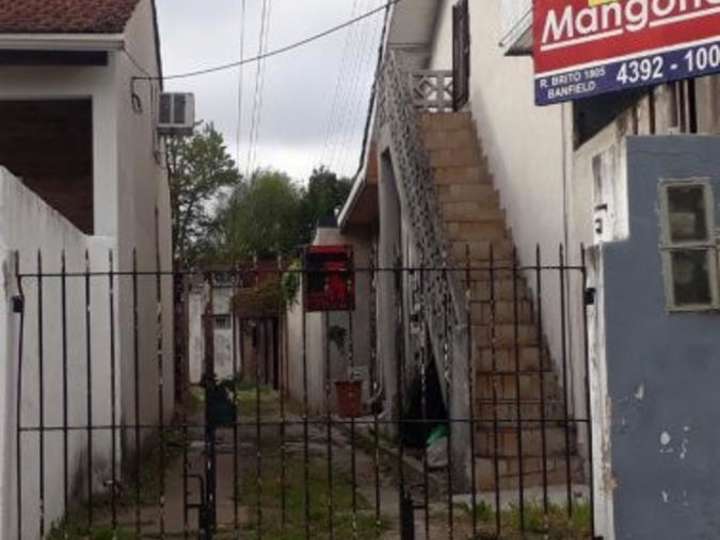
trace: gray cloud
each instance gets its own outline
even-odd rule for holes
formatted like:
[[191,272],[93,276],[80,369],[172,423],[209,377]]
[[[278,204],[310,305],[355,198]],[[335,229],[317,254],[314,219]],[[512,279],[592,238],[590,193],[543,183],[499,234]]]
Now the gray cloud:
[[[356,167],[368,103],[382,20],[381,13],[353,27],[283,55],[266,60],[261,122],[257,147],[257,166],[279,168],[299,179],[307,178],[313,167],[322,162],[345,174],[352,174]],[[159,12],[165,74],[170,75],[234,61],[240,58],[241,0],[157,0]],[[382,5],[384,0],[273,0],[268,49],[281,47],[348,20],[353,13],[361,13]],[[196,94],[198,118],[213,122],[225,136],[229,149],[234,156],[237,151],[237,137],[239,69],[195,78],[167,81],[168,91],[188,91]],[[243,74],[243,121],[240,140],[240,170],[247,166],[247,153],[257,65],[247,65]],[[245,20],[245,57],[256,56],[258,47],[261,0],[247,0],[247,12]],[[329,132],[331,136],[329,147],[325,144]]]

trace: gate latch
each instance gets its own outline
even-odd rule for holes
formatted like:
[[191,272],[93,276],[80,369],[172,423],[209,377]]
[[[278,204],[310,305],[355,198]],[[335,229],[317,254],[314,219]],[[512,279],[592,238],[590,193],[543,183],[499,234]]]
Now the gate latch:
[[16,295],[11,298],[12,304],[12,309],[13,313],[20,314],[24,312],[24,297],[20,295]]

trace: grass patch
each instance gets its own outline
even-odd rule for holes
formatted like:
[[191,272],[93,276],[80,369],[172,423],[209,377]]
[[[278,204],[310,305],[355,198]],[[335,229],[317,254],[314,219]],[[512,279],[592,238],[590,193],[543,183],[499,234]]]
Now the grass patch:
[[[546,515],[541,504],[526,504],[524,511],[524,532],[521,532],[521,515],[517,506],[513,505],[508,509],[501,512],[501,533],[498,537],[495,528],[495,513],[492,507],[481,501],[477,509],[478,522],[480,531],[474,540],[541,540],[578,540],[591,538],[590,506],[586,503],[578,503],[573,506],[573,515],[569,517],[567,506],[550,504]],[[470,526],[472,525],[472,510],[466,505],[462,505],[461,519]]]
[[[326,459],[311,455],[308,465],[307,491],[310,497],[306,519],[306,498],[305,465],[301,455],[287,455],[285,465],[285,477],[283,482],[282,461],[276,456],[263,459],[260,483],[254,469],[245,471],[239,481],[239,504],[248,510],[248,520],[245,529],[255,536],[261,535],[269,540],[298,540],[306,538],[306,520],[308,524],[311,539],[328,534],[331,514],[333,518],[333,526],[337,537],[352,537],[354,529],[360,539],[375,539],[388,527],[384,520],[376,522],[373,508],[357,489],[355,501],[355,510],[353,514],[353,492],[351,475],[334,469],[332,492],[329,486]],[[332,515],[329,505],[331,492],[333,497]],[[285,522],[283,526],[283,497],[285,502]],[[258,502],[262,512],[262,519],[258,513]]]
[[[90,528],[88,522],[89,507],[87,501],[75,505],[63,519],[53,524],[46,538],[52,540],[128,540],[136,538],[134,531],[120,527],[113,529],[110,525],[113,500],[111,493],[93,494],[92,508],[94,525]],[[140,507],[158,503],[161,493],[161,465],[163,454],[163,447],[160,443],[160,437],[158,433],[155,440],[146,442],[147,449],[140,460],[141,466],[137,480],[133,468],[123,488],[116,491],[114,501],[118,515],[136,506],[137,502],[136,496],[139,492]],[[177,426],[165,429],[164,462],[165,472],[171,469],[173,463],[181,457],[185,445],[181,428]]]

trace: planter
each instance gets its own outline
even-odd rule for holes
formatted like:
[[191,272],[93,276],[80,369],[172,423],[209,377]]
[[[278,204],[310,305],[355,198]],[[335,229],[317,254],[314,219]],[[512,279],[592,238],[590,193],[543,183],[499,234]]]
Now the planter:
[[337,400],[338,412],[341,417],[346,418],[352,418],[362,416],[363,409],[362,402],[362,381],[336,381],[335,383]]

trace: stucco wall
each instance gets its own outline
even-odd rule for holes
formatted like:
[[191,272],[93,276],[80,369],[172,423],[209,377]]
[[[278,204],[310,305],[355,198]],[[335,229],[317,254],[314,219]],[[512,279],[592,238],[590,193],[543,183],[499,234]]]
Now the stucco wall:
[[[565,223],[566,187],[564,139],[571,140],[572,128],[564,119],[563,106],[540,108],[534,105],[532,57],[506,57],[500,43],[503,39],[502,2],[470,2],[470,10],[471,54],[470,109],[473,115],[483,152],[487,156],[494,183],[500,194],[502,207],[507,211],[507,218],[522,266],[535,265],[537,244],[541,247],[544,265],[557,265],[559,245],[567,240]],[[543,280],[543,310],[545,314],[545,330],[554,360],[559,361],[561,350],[559,276],[549,276]],[[455,2],[445,1],[441,3],[430,65],[430,69],[452,69],[452,7]],[[531,288],[535,287],[533,276],[528,276]],[[576,258],[578,246],[572,246]]]
[[[19,316],[5,309],[0,325],[6,333],[0,353],[0,384],[4,389],[0,411],[2,462],[0,473],[0,500],[1,515],[0,533],[5,532],[9,539],[17,512],[14,507],[16,483],[13,465],[15,461],[16,404],[20,401],[23,426],[39,426],[40,400],[44,400],[45,426],[63,426],[63,351],[67,351],[68,421],[71,426],[84,427],[88,421],[87,398],[92,400],[92,422],[108,426],[111,422],[111,357],[109,293],[107,279],[91,278],[89,291],[90,297],[91,339],[90,346],[92,382],[88,381],[87,333],[85,325],[86,299],[85,280],[81,277],[66,278],[67,340],[63,346],[61,299],[61,281],[57,276],[42,279],[42,310],[39,304],[37,278],[24,278],[22,282],[25,299],[25,321],[22,360],[18,356]],[[115,247],[112,238],[85,236],[4,169],[0,167],[0,263],[5,269],[5,286],[0,291],[3,307],[8,305],[10,296],[16,292],[13,250],[20,248],[20,273],[34,273],[37,269],[37,251],[42,250],[42,270],[47,273],[59,273],[62,250],[66,252],[68,272],[84,272],[86,249],[93,267],[107,269],[109,251]],[[37,538],[39,524],[40,440],[38,433],[26,433],[22,440],[23,538]],[[45,487],[45,521],[47,526],[63,514],[63,441],[62,430],[44,433]],[[76,430],[68,436],[69,492],[82,495],[86,491],[88,446],[86,432]],[[98,430],[93,433],[93,488],[98,491],[110,479],[111,447],[111,431]],[[39,334],[42,328],[43,338],[44,393],[41,399]],[[22,383],[19,397],[17,382],[22,361]]]
[[709,177],[714,189],[716,213],[720,203],[720,158],[717,151],[720,141],[717,137],[632,137],[627,140],[630,222],[630,237],[628,241],[604,245],[604,275],[608,386],[612,417],[612,472],[614,480],[615,533],[617,538],[679,539],[717,537],[720,483],[717,471],[720,467],[718,425],[717,382],[720,378],[720,335],[717,330],[720,318],[717,313],[668,313],[666,309],[662,266],[659,248],[660,236],[658,183],[661,178]]
[[[135,63],[124,53],[114,53],[115,70],[114,107],[117,112],[117,189],[116,206],[119,259],[120,268],[126,270],[132,268],[132,251],[137,253],[138,268],[142,271],[155,271],[158,267],[164,271],[172,270],[169,188],[160,152],[163,148],[157,139],[156,125],[160,87],[158,82],[138,81],[134,88],[142,104],[141,113],[133,109],[131,97],[131,78],[159,72],[155,44],[151,0],[141,0],[125,30],[126,46]],[[139,349],[141,358],[158,358],[156,306],[156,281],[153,275],[138,280],[140,327],[149,331],[140,333]],[[164,380],[165,412],[171,415],[173,400],[173,363],[172,277],[165,274],[162,278],[161,296],[163,319],[162,359],[166,376]],[[141,420],[152,424],[157,423],[159,418],[157,391],[159,380],[157,362],[141,363],[140,395],[154,397],[142,401]],[[122,335],[123,385],[133,388],[135,376],[132,368],[134,353],[131,333]],[[121,283],[121,323],[129,328],[132,323],[131,282]],[[129,414],[134,408],[132,392],[125,392],[123,406]],[[133,448],[132,440],[127,440],[128,448]]]

